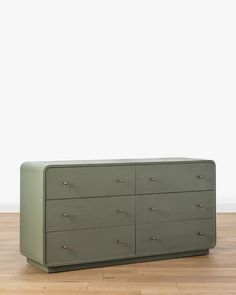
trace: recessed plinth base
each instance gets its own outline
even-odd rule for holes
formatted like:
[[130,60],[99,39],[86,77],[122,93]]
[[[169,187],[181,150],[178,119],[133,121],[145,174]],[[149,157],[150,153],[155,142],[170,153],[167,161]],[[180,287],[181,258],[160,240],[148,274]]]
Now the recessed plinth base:
[[40,269],[49,273],[60,272],[65,271],[82,269],[100,267],[117,265],[133,263],[159,260],[175,258],[179,258],[191,256],[205,255],[209,253],[209,249],[205,250],[202,250],[186,252],[176,253],[165,254],[152,256],[142,257],[138,257],[123,259],[106,261],[89,263],[77,264],[71,265],[67,265],[51,267],[47,267],[27,258],[27,262],[32,265]]

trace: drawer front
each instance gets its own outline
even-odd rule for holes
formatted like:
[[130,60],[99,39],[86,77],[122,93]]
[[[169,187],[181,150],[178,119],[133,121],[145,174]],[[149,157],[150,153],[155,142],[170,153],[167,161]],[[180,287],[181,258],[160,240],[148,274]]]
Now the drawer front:
[[215,191],[203,191],[201,192],[191,192],[164,194],[142,195],[138,195],[136,198],[136,221],[138,224],[153,223],[169,221],[192,219],[196,219],[205,218],[215,217]]
[[134,166],[111,166],[109,167],[71,167],[65,168],[61,167],[53,168],[48,168],[46,172],[46,198],[50,199],[71,198],[78,197],[103,196],[116,195],[127,195],[135,193],[135,170]]
[[61,265],[88,262],[92,261],[117,259],[132,256],[135,254],[135,226],[121,226],[123,227],[89,229],[46,233],[46,259],[48,265]]
[[140,165],[136,167],[136,194],[155,193],[167,192],[190,191],[207,190],[211,190],[215,188],[215,166],[213,162],[208,162],[204,163],[178,164]]
[[120,197],[115,197],[84,198],[80,199],[54,200],[48,200],[46,203],[46,231],[58,231],[75,229],[97,227],[115,226],[130,225],[135,223],[135,196],[128,196]]
[[204,220],[187,221],[171,222],[165,222],[157,224],[147,225],[138,225],[136,228],[136,251],[137,255],[147,255],[178,252],[199,250],[208,249],[214,247],[215,243],[215,219],[206,219]]

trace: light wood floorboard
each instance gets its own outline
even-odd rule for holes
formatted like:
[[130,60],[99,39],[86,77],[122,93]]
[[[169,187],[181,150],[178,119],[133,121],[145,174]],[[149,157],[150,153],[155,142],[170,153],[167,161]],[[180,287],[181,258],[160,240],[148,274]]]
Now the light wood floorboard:
[[91,295],[154,295],[164,294],[183,295],[192,294],[196,295],[207,294],[211,295],[232,294],[236,294],[236,214],[217,214],[217,244],[215,248],[211,250],[209,255],[193,257],[141,263],[109,267],[73,271],[49,274],[35,268],[26,263],[26,259],[19,253],[19,214],[0,214],[0,294],[68,294]]

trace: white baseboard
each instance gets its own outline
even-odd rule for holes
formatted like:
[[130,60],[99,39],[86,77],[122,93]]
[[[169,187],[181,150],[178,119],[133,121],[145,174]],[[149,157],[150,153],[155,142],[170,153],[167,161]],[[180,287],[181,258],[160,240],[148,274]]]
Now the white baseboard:
[[16,213],[20,211],[20,207],[18,203],[0,203],[0,213]]
[[[0,213],[12,213],[19,212],[19,209],[20,207],[18,203],[0,203]],[[236,214],[236,204],[217,204],[217,212],[235,212]]]
[[220,213],[220,212],[224,213],[222,212],[229,212],[227,213],[234,212],[236,213],[236,204],[217,204],[217,206],[215,207],[217,207],[216,211]]

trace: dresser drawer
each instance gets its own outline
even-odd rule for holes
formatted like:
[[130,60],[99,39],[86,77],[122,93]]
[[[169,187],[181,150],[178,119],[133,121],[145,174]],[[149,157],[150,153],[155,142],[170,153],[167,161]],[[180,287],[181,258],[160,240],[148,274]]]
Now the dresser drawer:
[[136,221],[138,224],[153,223],[168,221],[207,218],[214,217],[215,213],[215,191],[203,191],[201,192],[193,192],[156,194],[148,195],[138,195],[136,198]]
[[156,224],[148,225],[138,225],[136,228],[136,252],[138,255],[167,253],[199,250],[208,249],[214,247],[215,243],[215,219],[205,219],[203,220],[188,221],[170,222],[165,222]]
[[46,171],[46,198],[49,199],[71,198],[78,197],[102,196],[117,195],[127,195],[135,193],[135,170],[134,166],[116,166],[98,167],[68,167],[48,168]]
[[94,227],[117,226],[135,224],[135,196],[117,196],[115,197],[84,198],[80,199],[54,200],[48,200],[46,203],[46,231],[57,231],[77,229]]
[[123,258],[135,255],[135,226],[121,226],[123,227],[89,229],[46,233],[46,259],[48,265],[60,265],[86,262],[100,260],[107,260]]
[[136,171],[136,194],[169,192],[188,191],[213,190],[215,187],[215,166],[213,162],[207,162],[205,163],[177,164],[168,164],[146,165],[141,165],[137,166]]

